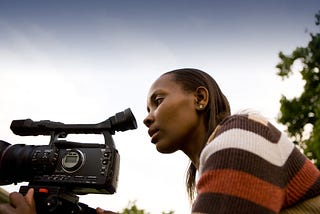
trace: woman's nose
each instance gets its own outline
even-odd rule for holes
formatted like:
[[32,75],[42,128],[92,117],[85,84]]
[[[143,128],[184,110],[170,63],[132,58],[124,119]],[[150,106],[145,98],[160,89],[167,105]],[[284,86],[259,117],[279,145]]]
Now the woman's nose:
[[149,113],[145,119],[143,121],[144,124],[148,127],[152,124],[153,120],[150,113]]

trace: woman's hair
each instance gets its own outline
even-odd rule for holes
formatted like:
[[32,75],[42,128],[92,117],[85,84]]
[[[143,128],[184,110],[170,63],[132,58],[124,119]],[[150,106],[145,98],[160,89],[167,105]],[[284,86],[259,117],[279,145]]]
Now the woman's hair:
[[[184,68],[167,72],[162,75],[166,75],[170,74],[174,80],[181,85],[183,89],[189,92],[194,92],[200,86],[204,87],[208,90],[209,96],[209,101],[203,112],[205,113],[204,117],[206,121],[207,134],[206,138],[210,138],[209,137],[219,123],[225,118],[230,115],[230,109],[229,102],[220,89],[218,85],[214,79],[210,75],[203,71],[196,69],[188,68]],[[191,162],[187,172],[186,180],[186,184],[188,195],[192,202],[195,194],[195,186],[196,168],[192,162]]]

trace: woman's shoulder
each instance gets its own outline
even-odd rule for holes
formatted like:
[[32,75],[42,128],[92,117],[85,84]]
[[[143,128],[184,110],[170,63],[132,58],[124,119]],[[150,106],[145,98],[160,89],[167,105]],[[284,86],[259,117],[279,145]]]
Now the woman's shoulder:
[[218,125],[210,137],[207,144],[203,150],[200,157],[200,162],[204,163],[210,156],[220,151],[228,149],[241,151],[256,155],[276,165],[282,165],[285,158],[291,153],[294,148],[294,144],[286,137],[286,135],[279,130],[264,117],[255,113],[237,113],[226,118]]
[[[240,112],[225,118],[216,128],[209,138],[207,143],[209,143],[217,137],[222,134],[229,131],[248,131],[241,134],[247,134],[251,133],[260,135],[265,138],[266,138],[272,142],[277,142],[282,132],[274,126],[270,121],[260,114],[253,112]],[[242,136],[244,135],[239,135]]]

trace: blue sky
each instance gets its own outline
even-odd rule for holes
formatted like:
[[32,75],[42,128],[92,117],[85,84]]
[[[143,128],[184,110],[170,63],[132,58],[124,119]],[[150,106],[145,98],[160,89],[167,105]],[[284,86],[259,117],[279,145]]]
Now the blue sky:
[[[91,2],[83,1],[23,1],[1,1],[0,15],[2,28],[1,37],[2,43],[6,43],[10,47],[12,40],[13,29],[17,33],[22,32],[28,39],[37,40],[36,44],[41,48],[50,48],[46,54],[60,54],[63,47],[67,55],[86,51],[86,56],[97,62],[102,61],[99,57],[109,54],[116,54],[120,57],[127,56],[126,51],[131,53],[139,48],[149,49],[153,45],[160,45],[179,56],[184,53],[180,60],[184,60],[186,54],[199,56],[201,52],[206,51],[208,55],[216,58],[234,55],[241,54],[245,46],[250,50],[260,49],[264,53],[263,47],[268,46],[269,51],[276,51],[283,50],[278,44],[289,45],[293,45],[292,41],[304,38],[306,29],[312,29],[314,25],[314,15],[317,11],[317,0],[300,1],[270,1],[258,3],[254,1],[174,1],[122,1],[96,0]],[[50,39],[60,44],[49,43]],[[226,50],[221,54],[221,49]],[[190,49],[195,53],[190,53]]]
[[[231,1],[199,0],[128,1],[104,0],[28,1],[0,0],[0,138],[11,143],[48,144],[48,139],[15,136],[9,129],[11,120],[29,118],[36,120],[46,119],[68,123],[86,123],[99,122],[116,113],[130,107],[137,118],[138,130],[118,133],[114,136],[117,147],[121,156],[121,167],[118,191],[115,195],[88,195],[80,199],[94,207],[99,206],[113,210],[121,210],[131,200],[136,200],[139,206],[154,214],[174,209],[177,214],[188,213],[189,207],[184,185],[184,180],[188,159],[180,152],[170,155],[158,154],[148,138],[147,130],[141,122],[146,115],[146,93],[153,81],[165,71],[185,67],[195,67],[208,72],[213,76],[229,99],[233,112],[243,109],[253,109],[261,113],[274,122],[279,110],[279,100],[282,93],[292,98],[301,92],[303,84],[297,71],[293,77],[284,82],[276,75],[279,51],[289,53],[299,46],[305,46],[310,39],[309,33],[320,30],[315,27],[315,13],[320,10],[320,2],[316,0]],[[7,186],[8,191],[17,190],[17,186]],[[281,129],[285,128],[276,124]]]

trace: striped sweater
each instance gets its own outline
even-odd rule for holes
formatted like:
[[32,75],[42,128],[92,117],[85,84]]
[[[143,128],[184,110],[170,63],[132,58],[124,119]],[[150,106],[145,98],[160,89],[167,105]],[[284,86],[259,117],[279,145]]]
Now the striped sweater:
[[[308,199],[315,198],[319,198],[318,202],[312,204],[312,213],[320,213],[320,173],[316,167],[301,153],[287,137],[270,123],[257,115],[233,115],[224,120],[216,129],[209,139],[208,143],[201,153],[199,171],[199,179],[197,183],[197,190],[198,194],[192,208],[192,213],[225,213],[251,213],[268,214],[279,213],[283,211],[288,211]],[[285,212],[288,213],[305,213],[303,212]]]

